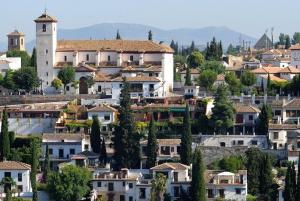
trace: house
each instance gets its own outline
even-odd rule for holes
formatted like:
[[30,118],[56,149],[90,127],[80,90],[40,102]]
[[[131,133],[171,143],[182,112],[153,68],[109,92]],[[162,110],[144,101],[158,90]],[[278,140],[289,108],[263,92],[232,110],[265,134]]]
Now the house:
[[84,134],[79,134],[65,133],[56,134],[52,133],[50,134],[46,133],[42,135],[42,156],[41,160],[44,161],[46,153],[46,147],[48,146],[49,153],[50,159],[50,164],[52,169],[57,169],[59,163],[67,162],[71,162],[72,156],[79,154],[85,151],[90,151],[91,149],[89,136]]
[[7,57],[6,54],[5,54],[0,57],[0,74],[2,74],[2,76],[5,76],[6,72],[10,70],[14,71],[20,69],[21,67],[21,57]]
[[[160,163],[167,161],[176,161],[180,159],[180,148],[181,140],[179,139],[157,139],[158,146],[157,155],[157,162]],[[146,157],[147,150],[147,140],[140,142],[141,148],[141,168],[145,168],[146,166],[147,155]]]
[[[198,79],[200,75],[200,70],[196,68],[192,68],[191,70],[190,68],[191,80],[193,85],[198,85]],[[180,72],[181,80],[181,85],[183,86],[185,85],[186,77],[186,70]]]
[[297,75],[300,75],[300,69],[297,68],[292,66],[288,66],[279,71],[280,75],[280,78],[283,79],[290,81],[294,79],[293,78]]
[[213,85],[216,86],[218,86],[222,84],[226,84],[225,79],[225,75],[224,74],[220,74],[218,75],[217,76],[217,77]]
[[293,45],[290,49],[291,53],[291,65],[297,68],[298,70],[300,67],[300,44],[295,44],[297,45]]
[[256,121],[257,120],[260,113],[260,111],[257,107],[252,105],[238,103],[233,105],[235,110],[235,121],[233,133],[239,135],[239,134],[246,135],[253,134],[255,133],[255,129]]
[[93,116],[97,116],[99,120],[101,127],[101,131],[103,131],[105,132],[110,130],[111,128],[108,126],[113,123],[117,120],[117,109],[105,104],[103,104],[92,108],[87,111],[88,116],[89,117],[87,118],[92,120]]
[[[51,86],[51,82],[57,77],[59,71],[65,67],[70,66],[74,67],[76,73],[75,77],[79,84],[78,90],[70,85],[67,86],[67,93],[85,94],[110,92],[109,94],[114,99],[118,99],[122,85],[123,77],[125,77],[135,91],[131,94],[133,98],[146,97],[166,97],[173,88],[173,49],[166,45],[156,43],[151,40],[142,41],[134,40],[57,40],[57,19],[45,12],[35,20],[36,26],[37,71],[39,77],[43,80],[42,85],[43,91],[47,94],[55,93],[57,91]],[[96,81],[91,85],[89,79]],[[133,72],[129,72],[131,66]],[[100,73],[105,76],[99,76]]]
[[[16,186],[10,188],[15,188],[17,193],[16,194],[17,196],[26,197],[31,197],[32,195],[32,191],[30,179],[31,166],[27,164],[21,162],[13,161],[7,161],[5,160],[0,162],[0,182],[4,177],[9,177],[13,179],[16,184]],[[3,187],[1,187],[1,192],[3,192]]]
[[286,101],[286,99],[278,100],[274,100],[271,105],[272,111],[274,115],[273,114],[273,119],[276,123],[283,124],[293,124],[300,125],[300,100],[299,98],[295,98],[291,99],[289,97]]

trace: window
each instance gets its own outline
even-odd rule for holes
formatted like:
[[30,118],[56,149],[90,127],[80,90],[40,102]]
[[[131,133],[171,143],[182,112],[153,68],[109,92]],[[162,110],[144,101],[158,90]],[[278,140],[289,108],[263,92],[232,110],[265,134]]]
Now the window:
[[85,144],[84,147],[85,150],[88,150],[89,149],[89,145],[87,144]]
[[130,61],[132,62],[134,59],[133,55],[130,56]]
[[89,54],[87,54],[86,57],[86,61],[89,61]]
[[179,186],[174,186],[173,190],[174,192],[174,197],[180,197],[180,190]]
[[226,145],[225,142],[220,142],[220,146],[223,147],[227,146]]
[[223,189],[219,189],[219,194],[221,198],[224,198],[225,196],[225,190]]
[[64,61],[67,62],[67,56],[64,56]]
[[300,149],[300,142],[297,142],[297,148]]
[[119,88],[122,88],[123,85],[121,84],[120,83]]
[[133,197],[131,196],[129,196],[129,201],[133,201]]
[[244,141],[242,140],[240,140],[236,143],[238,143],[238,145],[244,145]]
[[257,140],[253,140],[251,141],[252,145],[257,145],[258,144]]
[[46,54],[48,54],[48,49],[46,49]]
[[102,185],[102,183],[101,182],[97,182],[97,187],[101,187]]
[[21,45],[23,45],[23,39],[21,39]]
[[48,61],[46,61],[46,65],[48,65]]
[[105,121],[109,121],[110,119],[110,115],[105,115],[104,118]]
[[49,76],[49,74],[50,73],[46,72],[46,76]]
[[129,183],[129,188],[132,189],[133,187],[133,183]]
[[103,126],[102,129],[102,131],[107,131],[107,127],[105,126]]
[[125,201],[125,196],[124,195],[120,195],[120,201]]
[[180,153],[180,146],[177,146],[177,153]]
[[63,149],[59,149],[59,158],[63,158],[64,156],[64,150]]
[[213,189],[208,189],[208,198],[214,198]]
[[111,60],[111,56],[108,56],[107,59],[110,63]]
[[98,92],[101,92],[102,90],[102,89],[101,85],[98,85]]
[[18,192],[23,192],[23,185],[18,185],[17,188],[18,188]]
[[249,121],[253,121],[253,115],[249,115]]
[[155,76],[158,77],[159,75],[159,73],[155,73]]
[[43,32],[46,32],[46,24],[43,24],[42,26]]
[[11,46],[12,45],[14,45],[14,40],[12,38],[10,41]]
[[108,191],[114,191],[114,183],[108,183]]
[[277,140],[279,137],[279,133],[278,132],[274,132],[273,135],[274,140]]
[[144,188],[140,188],[139,195],[140,200],[141,199],[145,199],[146,197],[146,189]]
[[241,189],[240,188],[236,188],[235,190],[236,194],[240,195],[241,193]]
[[69,91],[70,90],[70,86],[66,86],[66,91]]
[[123,182],[123,187],[125,187],[126,183],[127,182]]
[[75,149],[70,149],[70,155],[74,155],[75,153]]
[[18,173],[18,182],[22,182],[22,173]]
[[52,155],[53,153],[53,149],[49,148],[48,151],[49,151],[49,155]]
[[11,177],[11,172],[5,172],[4,175],[4,177]]

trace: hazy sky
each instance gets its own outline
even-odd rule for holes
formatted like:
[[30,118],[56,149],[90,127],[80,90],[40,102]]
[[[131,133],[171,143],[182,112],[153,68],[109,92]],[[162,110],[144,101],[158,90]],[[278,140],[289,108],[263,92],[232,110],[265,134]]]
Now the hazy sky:
[[41,14],[47,4],[48,13],[58,18],[59,22],[59,28],[76,28],[106,22],[116,22],[135,23],[155,26],[159,28],[167,29],[180,28],[199,28],[207,26],[226,26],[234,30],[253,36],[258,37],[264,33],[266,29],[274,26],[277,34],[280,32],[293,33],[300,30],[300,19],[299,15],[300,5],[300,0],[147,0],[61,0],[0,0],[1,9],[0,16],[0,41],[6,41],[6,34],[17,28],[22,31],[27,35],[27,41],[32,40],[35,36],[35,29],[33,20]]

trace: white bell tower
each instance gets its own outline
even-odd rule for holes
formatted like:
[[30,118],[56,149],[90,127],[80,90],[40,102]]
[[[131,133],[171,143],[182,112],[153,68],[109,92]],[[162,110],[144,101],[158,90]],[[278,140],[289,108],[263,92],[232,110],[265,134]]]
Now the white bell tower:
[[43,89],[44,93],[50,93],[55,90],[51,87],[51,83],[56,75],[54,73],[54,69],[56,53],[57,41],[57,20],[49,15],[48,15],[46,9],[43,14],[35,20],[36,26],[36,42],[37,64],[37,72],[42,84],[41,88]]

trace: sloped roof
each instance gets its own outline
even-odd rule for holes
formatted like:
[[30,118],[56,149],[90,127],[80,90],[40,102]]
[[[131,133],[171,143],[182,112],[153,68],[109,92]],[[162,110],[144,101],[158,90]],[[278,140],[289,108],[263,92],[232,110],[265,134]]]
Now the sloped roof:
[[275,74],[278,73],[283,69],[279,67],[261,67],[263,68],[258,68],[251,71],[252,73],[257,74],[269,74],[267,73],[271,74]]
[[80,66],[75,68],[75,71],[78,72],[95,72],[96,70],[96,69],[87,65],[82,65]]
[[[129,82],[160,82],[160,80],[159,79],[155,77],[141,76],[137,76],[135,77],[126,77],[126,81]],[[111,80],[113,82],[123,82],[123,77],[120,76]]]
[[100,105],[88,110],[88,112],[116,112],[118,111],[114,108],[104,104],[102,105]]
[[269,124],[269,129],[272,130],[293,130],[300,129],[300,125],[294,124]]
[[143,70],[145,71],[143,72],[161,72],[162,70],[161,66],[152,66]]
[[[271,81],[282,82],[287,82],[287,80],[280,78],[271,74],[270,75],[270,79]],[[268,75],[259,75],[265,79],[268,79]]]
[[290,50],[300,50],[300,44],[298,44],[300,43],[296,44],[290,47]]
[[166,45],[162,44],[158,44],[152,41],[147,40],[143,41],[135,40],[59,40],[57,43],[57,51],[105,51],[128,52],[154,52],[169,53],[173,53],[173,49]]
[[43,142],[44,140],[49,141],[53,141],[57,142],[55,141],[69,140],[80,141],[86,138],[87,136],[85,134],[81,133],[80,134],[74,133],[61,133],[57,134],[53,133],[49,134],[48,133],[44,133],[42,136]]
[[270,38],[265,34],[257,41],[257,42],[254,46],[254,48],[258,50],[263,49],[265,49],[272,48],[273,44],[272,46],[272,42]]
[[42,22],[40,23],[47,22],[57,22],[57,19],[56,18],[49,15],[48,15],[46,11],[43,13],[43,14],[33,21],[37,22],[35,23],[39,23]]
[[107,77],[109,76],[98,71],[96,74],[95,79],[94,77],[95,82],[107,82],[111,81],[110,77]]
[[[181,139],[157,139],[158,144],[161,145],[180,145],[181,141]],[[147,144],[147,140],[143,141],[139,144],[143,144],[143,145]]]
[[25,36],[25,34],[21,32],[20,32],[17,30],[16,30],[8,34],[6,35],[8,36]]
[[151,170],[186,170],[190,167],[180,163],[164,163],[162,164],[161,164],[151,168]]
[[0,163],[0,170],[31,170],[31,166],[28,164],[16,161],[3,161],[1,162]]
[[296,69],[298,68],[291,66],[287,66],[289,67],[286,67],[279,71],[279,73],[286,73],[299,74],[300,73],[300,69]]
[[234,104],[234,106],[236,113],[260,113],[260,110],[256,107],[251,105],[241,104]]

